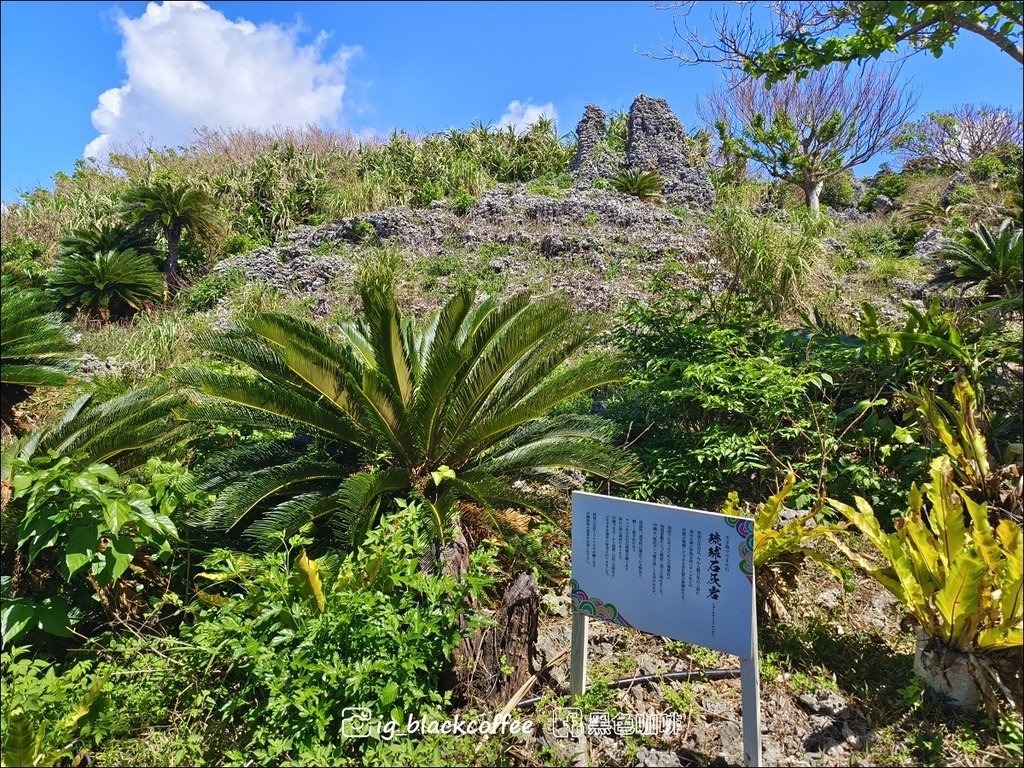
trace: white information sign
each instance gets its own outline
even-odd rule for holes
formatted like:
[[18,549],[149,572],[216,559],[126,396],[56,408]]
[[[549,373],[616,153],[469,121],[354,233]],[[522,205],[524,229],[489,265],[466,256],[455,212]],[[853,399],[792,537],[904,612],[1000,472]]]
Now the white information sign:
[[728,517],[713,513],[574,491],[572,518],[572,599],[575,612],[748,659],[756,655],[752,628],[754,523],[750,519]]

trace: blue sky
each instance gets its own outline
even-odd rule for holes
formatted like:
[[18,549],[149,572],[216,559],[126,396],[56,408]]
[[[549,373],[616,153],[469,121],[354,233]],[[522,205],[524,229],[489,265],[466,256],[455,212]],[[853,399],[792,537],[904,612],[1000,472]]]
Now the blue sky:
[[[401,129],[414,133],[507,122],[525,123],[539,114],[555,115],[560,133],[573,131],[587,102],[608,110],[625,109],[640,92],[667,99],[688,129],[698,126],[693,103],[721,82],[715,66],[683,67],[641,55],[672,39],[672,14],[642,2],[413,2],[186,2],[182,3],[36,2],[0,3],[0,156],[3,202],[13,202],[20,192],[49,185],[55,171],[71,172],[77,159],[141,137],[157,145],[179,146],[189,140],[192,126],[280,125],[314,123],[364,134]],[[909,59],[902,72],[921,91],[918,114],[972,101],[1020,109],[1024,95],[1021,67],[989,43],[967,33],[938,60],[924,54]],[[706,30],[706,18],[723,4],[706,2],[699,5],[692,20]],[[856,169],[862,174],[872,171],[877,162]]]

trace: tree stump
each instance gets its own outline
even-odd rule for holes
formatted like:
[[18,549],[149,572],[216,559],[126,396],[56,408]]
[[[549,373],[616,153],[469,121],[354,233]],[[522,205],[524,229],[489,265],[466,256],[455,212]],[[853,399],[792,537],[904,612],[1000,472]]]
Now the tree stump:
[[[532,659],[537,637],[540,597],[535,577],[521,572],[509,585],[492,617],[497,624],[483,628],[463,639],[453,652],[450,668],[444,673],[442,687],[452,691],[456,705],[475,700],[490,703],[504,703],[532,674]],[[420,559],[420,567],[423,571],[441,573],[462,580],[469,569],[469,547],[461,526],[456,522],[451,537],[444,547],[436,545]],[[465,628],[465,619],[460,614],[459,627]],[[476,607],[476,599],[470,596],[470,607]]]
[[507,589],[493,616],[496,624],[485,628],[466,641],[460,649],[465,694],[468,699],[496,705],[504,703],[525,683],[532,673],[531,662],[537,637],[540,597],[536,579],[528,573],[520,573]]

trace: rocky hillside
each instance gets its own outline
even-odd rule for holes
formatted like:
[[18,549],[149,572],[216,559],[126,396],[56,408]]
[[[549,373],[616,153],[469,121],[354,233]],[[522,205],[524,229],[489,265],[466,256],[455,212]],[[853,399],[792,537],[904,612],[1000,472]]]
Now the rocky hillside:
[[504,185],[485,193],[465,215],[457,215],[450,204],[439,202],[427,209],[396,208],[314,227],[301,227],[290,232],[284,245],[261,248],[219,263],[216,270],[242,269],[248,279],[299,294],[313,294],[319,297],[318,314],[330,310],[332,294],[344,294],[356,267],[372,248],[395,246],[414,262],[409,274],[421,275],[419,290],[409,286],[414,312],[442,302],[452,288],[467,280],[475,281],[485,290],[503,292],[529,287],[537,291],[564,290],[586,310],[612,311],[631,299],[650,299],[664,290],[666,281],[674,287],[696,286],[696,273],[715,273],[715,264],[706,247],[708,231],[696,220],[609,190],[557,189],[539,195],[520,185]]
[[[628,113],[625,153],[609,149],[607,119],[602,109],[589,104],[577,128],[578,150],[567,175],[525,184],[500,184],[471,201],[437,200],[425,208],[397,207],[314,226],[300,226],[288,232],[280,243],[222,260],[214,273],[235,271],[248,280],[312,299],[312,313],[323,316],[337,309],[346,314],[355,308],[352,287],[357,266],[381,249],[394,251],[405,261],[403,299],[408,309],[419,313],[438,305],[454,288],[471,285],[486,293],[508,293],[528,288],[540,293],[562,289],[586,310],[613,312],[633,300],[647,301],[674,289],[720,291],[728,284],[725,271],[713,254],[710,216],[716,197],[704,166],[691,153],[692,141],[664,100],[639,95]],[[923,283],[898,274],[886,276],[885,291],[855,289],[870,277],[870,266],[850,251],[844,237],[822,236],[817,243],[826,263],[849,255],[852,274],[841,275],[825,267],[819,289],[838,297],[836,309],[842,314],[856,310],[858,296],[865,295],[877,303],[883,316],[896,316],[900,300],[921,298]],[[621,171],[656,170],[664,183],[660,197],[653,203],[615,191],[607,181]],[[870,227],[897,208],[889,198],[877,194],[868,214],[851,207],[831,212],[834,228]],[[785,209],[769,201],[753,207],[752,214],[792,228]],[[938,230],[929,230],[914,256],[930,257]],[[876,177],[854,183],[858,198],[877,181]]]

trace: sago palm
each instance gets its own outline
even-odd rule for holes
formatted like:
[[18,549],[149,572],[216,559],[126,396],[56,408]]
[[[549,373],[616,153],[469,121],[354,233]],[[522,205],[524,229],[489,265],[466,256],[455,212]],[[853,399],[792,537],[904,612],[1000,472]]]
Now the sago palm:
[[89,254],[69,253],[61,258],[49,277],[49,289],[63,308],[70,311],[80,311],[88,315],[97,315],[105,321],[127,316],[142,309],[147,302],[158,301],[162,294],[162,280],[152,262],[151,256],[128,250],[124,251],[112,250]]
[[543,513],[550,507],[536,491],[568,470],[581,470],[614,480],[624,479],[626,461],[610,443],[606,424],[592,415],[548,415],[552,408],[578,394],[618,379],[617,363],[609,353],[577,354],[600,330],[561,297],[532,300],[524,293],[500,303],[462,290],[422,326],[400,314],[389,281],[362,285],[363,317],[332,334],[310,323],[280,314],[264,314],[223,334],[201,337],[200,345],[241,365],[239,372],[225,373],[194,366],[179,374],[195,393],[195,403],[178,411],[179,417],[214,424],[243,425],[279,434],[280,440],[235,449],[209,463],[205,487],[220,494],[205,523],[210,526],[255,537],[293,531],[310,522],[333,532],[336,542],[351,548],[379,521],[383,503],[394,496],[418,500],[441,543],[460,510],[472,512],[479,523],[511,537],[528,519],[521,511]]
[[71,331],[58,314],[53,313],[49,299],[39,292],[16,284],[6,274],[0,280],[0,300],[2,307],[0,314],[0,382],[2,394],[2,421],[14,429],[13,407],[30,395],[31,390],[37,387],[65,385],[77,367],[72,355]]
[[631,195],[645,202],[656,202],[660,200],[663,187],[663,181],[659,173],[655,170],[622,169],[607,180],[615,190],[621,193]]
[[933,278],[933,283],[939,285],[981,286],[987,296],[994,298],[1008,298],[1020,295],[1024,284],[1024,268],[1022,262],[1024,243],[1020,226],[1011,219],[1006,219],[994,234],[983,224],[974,229],[968,229],[964,234],[964,241],[946,240],[940,255],[953,263]]
[[84,256],[91,256],[101,252],[134,250],[138,253],[154,257],[158,252],[154,235],[150,232],[135,226],[131,226],[120,223],[101,221],[71,231],[60,239],[61,255],[76,254]]
[[180,287],[179,260],[179,247],[182,234],[186,231],[202,236],[218,231],[221,225],[214,200],[204,189],[181,182],[160,180],[145,184],[140,184],[129,189],[122,198],[122,213],[131,220],[143,226],[157,228],[166,240],[168,249],[164,272],[168,293],[173,299]]

